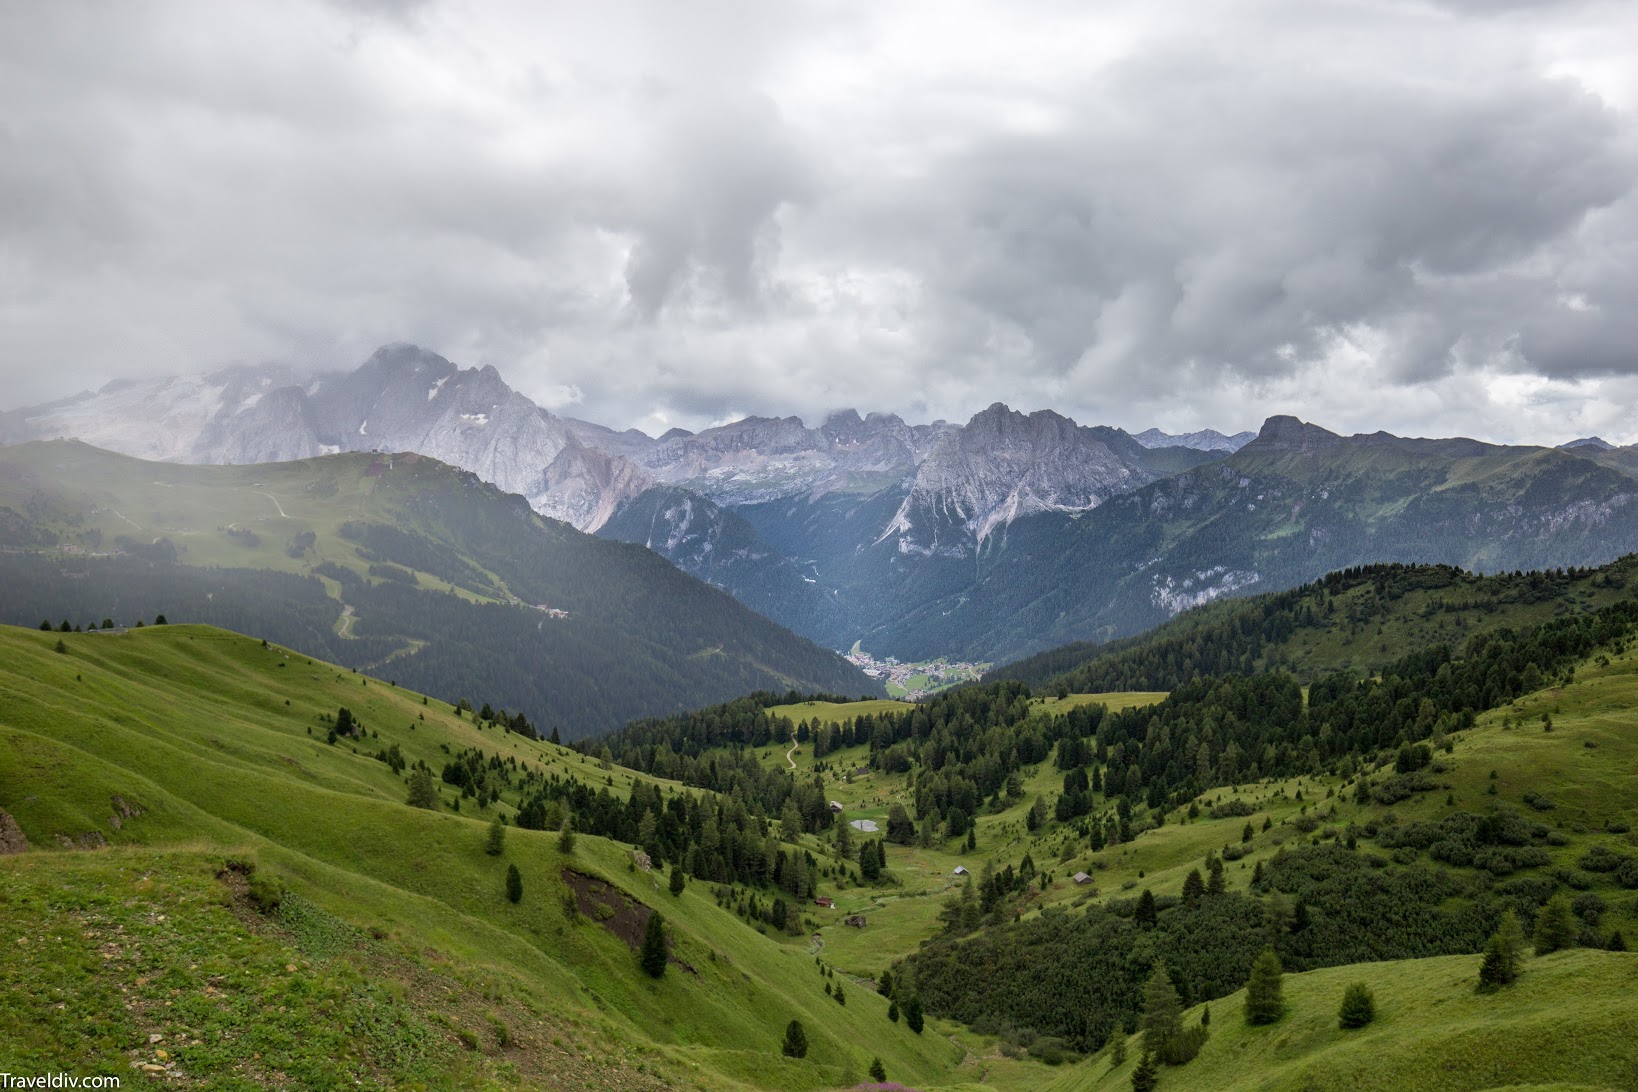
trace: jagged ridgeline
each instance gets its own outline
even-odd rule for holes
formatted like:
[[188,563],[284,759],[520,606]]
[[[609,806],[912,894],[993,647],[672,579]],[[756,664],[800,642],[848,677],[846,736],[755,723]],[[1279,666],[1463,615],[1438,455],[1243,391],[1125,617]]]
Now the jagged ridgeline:
[[189,466],[133,460],[71,441],[0,448],[0,618],[15,625],[133,623],[164,613],[173,622],[194,621],[229,626],[453,700],[481,696],[571,740],[643,715],[690,708],[768,686],[868,694],[880,687],[836,655],[799,638],[639,547],[598,539],[533,513],[523,498],[500,492],[474,475],[419,456],[354,453],[262,466]]
[[1475,635],[1505,628],[1527,627],[1566,614],[1583,613],[1632,599],[1638,588],[1638,554],[1599,567],[1479,575],[1449,566],[1385,564],[1338,571],[1296,589],[1207,605],[1187,612],[1145,635],[1104,644],[1076,642],[992,670],[986,678],[1019,680],[1051,691],[1097,692],[1131,690],[1167,690],[1200,677],[1284,668],[1305,682],[1342,669],[1375,673],[1410,649],[1439,644],[1458,645]]

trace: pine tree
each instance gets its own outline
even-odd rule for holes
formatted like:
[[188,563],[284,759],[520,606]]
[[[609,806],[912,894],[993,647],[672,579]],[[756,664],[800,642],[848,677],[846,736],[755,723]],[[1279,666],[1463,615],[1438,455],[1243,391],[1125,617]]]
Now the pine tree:
[[1146,1051],[1141,1057],[1131,1076],[1131,1086],[1134,1092],[1152,1092],[1158,1086],[1158,1076],[1156,1063],[1154,1057]]
[[497,812],[490,825],[485,850],[488,855],[495,856],[500,856],[504,852],[505,832],[505,826],[501,817]]
[[575,851],[576,838],[572,818],[565,818],[560,827],[558,842],[558,851],[566,856],[572,856]]
[[1155,898],[1151,890],[1146,888],[1140,895],[1135,912],[1135,919],[1139,925],[1145,928],[1153,928],[1157,919],[1157,912]]
[[1144,1009],[1141,1024],[1145,1054],[1160,1054],[1166,1045],[1181,1029],[1181,1006],[1179,997],[1163,963],[1157,963],[1144,988]]
[[833,992],[833,996],[837,1003],[845,1006],[846,1000],[842,982],[837,982]]
[[1503,914],[1497,925],[1496,935],[1501,939],[1508,982],[1515,980],[1520,972],[1520,959],[1524,946],[1523,932],[1516,913],[1510,909]]
[[1127,1037],[1123,1028],[1117,1027],[1113,1033],[1113,1045],[1111,1051],[1111,1068],[1117,1068],[1125,1063],[1127,1056]]
[[806,1056],[808,1049],[807,1038],[802,1024],[796,1020],[792,1020],[787,1026],[781,1052],[787,1057],[800,1059]]
[[872,1080],[880,1083],[886,1081],[886,1072],[880,1057],[875,1057],[872,1062],[868,1072]]
[[54,647],[54,652],[61,654],[66,654],[68,650],[64,641],[59,638]]
[[1615,930],[1611,935],[1606,945],[1607,950],[1613,952],[1626,952],[1628,947],[1623,934],[1620,930]]
[[1281,994],[1282,972],[1278,958],[1271,948],[1266,948],[1257,958],[1253,965],[1247,987],[1245,1010],[1247,1022],[1252,1025],[1270,1024],[1280,1019],[1283,1012],[1283,1006]]
[[1339,1010],[1339,1027],[1343,1029],[1355,1029],[1365,1027],[1373,1021],[1375,1016],[1374,997],[1368,987],[1362,983],[1354,983],[1348,987],[1344,994]]
[[510,902],[517,903],[522,899],[522,883],[521,874],[515,863],[509,864],[506,879],[506,895]]
[[1226,884],[1223,867],[1221,860],[1214,858],[1211,863],[1205,891],[1208,896],[1216,896],[1223,895],[1226,891]]
[[439,798],[437,789],[431,774],[425,767],[417,769],[411,773],[408,784],[407,803],[411,806],[431,810],[439,810]]
[[1575,933],[1573,913],[1567,897],[1561,893],[1552,897],[1538,914],[1534,934],[1534,954],[1540,956],[1569,947],[1573,944]]
[[1493,934],[1486,943],[1478,976],[1476,991],[1482,994],[1494,992],[1513,980],[1507,969],[1507,962],[1503,943],[1498,935]]
[[1193,907],[1199,902],[1204,893],[1204,883],[1198,869],[1192,869],[1185,879],[1182,889],[1182,904],[1187,907]]
[[665,973],[667,961],[667,948],[662,916],[657,912],[651,911],[648,920],[640,953],[639,962],[643,971],[652,977],[659,978]]
[[893,996],[893,986],[894,982],[891,970],[884,970],[877,983],[877,991],[880,995],[889,997]]
[[904,1013],[907,1026],[912,1031],[918,1035],[922,1033],[924,1025],[924,1015],[923,1004],[918,993],[912,995],[905,1008]]
[[672,864],[669,882],[669,891],[674,896],[679,896],[684,891],[686,880],[682,867],[678,864]]
[[896,999],[890,1001],[889,1009],[887,1013],[889,1020],[896,1023],[899,1019],[900,1013]]

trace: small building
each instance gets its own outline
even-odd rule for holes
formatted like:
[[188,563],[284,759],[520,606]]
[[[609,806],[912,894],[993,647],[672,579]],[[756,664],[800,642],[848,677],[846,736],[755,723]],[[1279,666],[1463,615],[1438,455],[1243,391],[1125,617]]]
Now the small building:
[[1074,874],[1072,878],[1075,883],[1079,885],[1083,885],[1092,881],[1092,877],[1083,870]]
[[817,897],[814,902],[820,907],[829,909],[834,908],[834,900],[829,897]]
[[970,874],[968,869],[964,866],[958,866],[954,870],[953,875],[960,876],[965,876]]
[[845,925],[861,929],[866,926],[866,915],[856,914],[847,917],[844,921]]
[[839,814],[843,813],[844,809],[843,805],[839,802],[833,800],[829,802],[829,809],[832,813]]

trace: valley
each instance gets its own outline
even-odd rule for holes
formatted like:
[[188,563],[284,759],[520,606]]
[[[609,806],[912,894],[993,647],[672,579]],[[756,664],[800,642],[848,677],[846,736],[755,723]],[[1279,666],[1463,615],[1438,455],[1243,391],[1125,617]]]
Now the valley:
[[950,687],[979,681],[991,664],[954,662],[943,657],[911,663],[901,663],[895,658],[877,659],[862,650],[856,642],[845,658],[870,678],[883,680],[890,697],[914,702]]

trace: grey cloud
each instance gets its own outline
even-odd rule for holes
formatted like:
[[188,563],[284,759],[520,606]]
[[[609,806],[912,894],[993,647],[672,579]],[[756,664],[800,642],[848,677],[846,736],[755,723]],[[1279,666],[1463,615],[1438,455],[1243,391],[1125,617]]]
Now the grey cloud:
[[1295,398],[1326,410],[1324,372],[1356,359],[1332,385],[1365,394],[1393,429],[1439,386],[1459,413],[1488,377],[1517,374],[1572,384],[1638,371],[1630,299],[1638,297],[1638,123],[1627,105],[1599,100],[1539,55],[1562,29],[1638,42],[1638,17],[1623,5],[1451,2],[1433,6],[1275,1],[1190,8],[1186,28],[1149,6],[1098,5],[1122,51],[1081,65],[1001,56],[1010,44],[1099,43],[1085,6],[1049,3],[1008,10],[964,34],[906,34],[931,17],[892,3],[841,13],[829,5],[615,3],[599,6],[326,0],[273,7],[161,1],[107,5],[0,5],[0,365],[8,405],[44,399],[118,375],[200,370],[239,359],[350,366],[383,341],[416,340],[464,364],[492,364],[529,393],[582,391],[573,412],[617,426],[660,419],[694,428],[731,413],[817,416],[842,405],[959,419],[997,399],[1132,425],[1242,427],[1266,398]]

